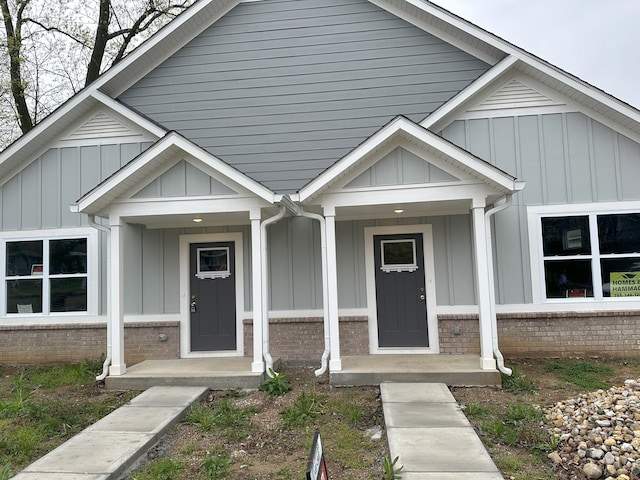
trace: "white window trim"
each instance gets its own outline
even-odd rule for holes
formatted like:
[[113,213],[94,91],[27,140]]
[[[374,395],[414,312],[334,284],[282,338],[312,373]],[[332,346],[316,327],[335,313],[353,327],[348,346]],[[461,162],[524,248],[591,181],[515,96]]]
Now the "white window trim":
[[[99,284],[100,284],[98,275],[99,251],[98,232],[92,228],[74,228],[72,229],[38,230],[22,231],[0,232],[0,318],[10,319],[17,321],[24,319],[24,324],[31,324],[30,319],[38,318],[40,325],[43,319],[51,319],[44,323],[58,323],[62,318],[96,316],[98,312]],[[87,312],[57,312],[25,314],[15,313],[7,314],[6,295],[6,242],[45,240],[43,248],[48,248],[49,240],[70,239],[75,238],[87,238]],[[49,288],[47,282],[43,282],[43,297],[49,294]]]
[[[527,206],[527,213],[531,274],[532,296],[533,304],[555,304],[568,305],[580,303],[599,304],[623,303],[634,304],[631,308],[640,308],[640,301],[635,297],[604,297],[602,288],[600,262],[592,262],[592,277],[599,280],[593,284],[594,296],[586,298],[561,298],[547,299],[545,293],[546,289],[544,281],[544,261],[541,225],[541,218],[553,216],[588,216],[592,253],[581,258],[604,258],[611,257],[611,255],[600,256],[597,227],[597,215],[635,213],[640,213],[640,202],[634,201],[619,202],[589,203],[536,206]],[[625,308],[631,306],[625,304]]]

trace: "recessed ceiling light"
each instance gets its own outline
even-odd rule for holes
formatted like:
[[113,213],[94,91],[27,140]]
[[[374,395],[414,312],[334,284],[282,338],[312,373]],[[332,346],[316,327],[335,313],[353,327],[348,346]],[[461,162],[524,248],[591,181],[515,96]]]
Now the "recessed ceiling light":
[[404,212],[404,209],[396,209],[395,208],[394,213],[399,214]]
[[203,220],[202,218],[196,217],[197,218],[193,218],[193,222],[198,223],[202,222]]

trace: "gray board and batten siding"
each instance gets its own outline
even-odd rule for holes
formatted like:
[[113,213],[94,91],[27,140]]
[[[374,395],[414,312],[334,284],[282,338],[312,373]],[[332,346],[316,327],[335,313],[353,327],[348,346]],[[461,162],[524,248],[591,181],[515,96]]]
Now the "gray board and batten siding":
[[502,304],[532,303],[531,278],[527,224],[527,206],[593,203],[640,200],[638,181],[640,177],[640,144],[635,142],[581,113],[559,113],[482,119],[460,120],[453,123],[442,132],[443,137],[527,183],[524,190],[514,196],[514,206],[496,215],[493,227],[496,269],[497,303]]
[[171,130],[176,131],[277,193],[295,192],[399,114],[419,122],[488,70],[489,65],[365,0],[267,0],[240,4],[120,96],[119,100]]

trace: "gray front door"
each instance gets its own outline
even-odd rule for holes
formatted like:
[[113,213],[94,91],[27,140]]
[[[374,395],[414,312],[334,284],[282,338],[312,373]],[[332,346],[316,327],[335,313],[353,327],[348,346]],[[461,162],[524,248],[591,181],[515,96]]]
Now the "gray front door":
[[428,347],[427,317],[423,244],[423,234],[402,234],[374,235],[375,280],[378,333],[378,347],[395,347],[399,348],[418,347]]
[[235,242],[211,242],[207,243],[190,243],[190,317],[191,351],[213,351],[236,350],[236,303],[235,280]]

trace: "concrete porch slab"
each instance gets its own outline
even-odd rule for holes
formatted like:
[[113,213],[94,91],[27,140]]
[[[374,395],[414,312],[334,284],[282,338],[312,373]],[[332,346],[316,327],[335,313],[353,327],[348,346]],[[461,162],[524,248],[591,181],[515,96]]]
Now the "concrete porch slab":
[[212,390],[247,389],[258,389],[264,379],[264,374],[251,371],[251,359],[244,357],[209,357],[201,358],[158,360],[147,360],[128,367],[125,375],[115,376],[108,376],[105,380],[105,385],[107,389],[140,390],[156,386],[205,386]]
[[338,386],[377,385],[386,382],[426,383],[441,383],[450,386],[492,386],[501,385],[501,376],[498,370],[481,370],[479,357],[474,355],[446,355],[420,354],[394,355],[380,354],[376,355],[354,356],[342,357],[342,371],[330,372],[330,384]]

